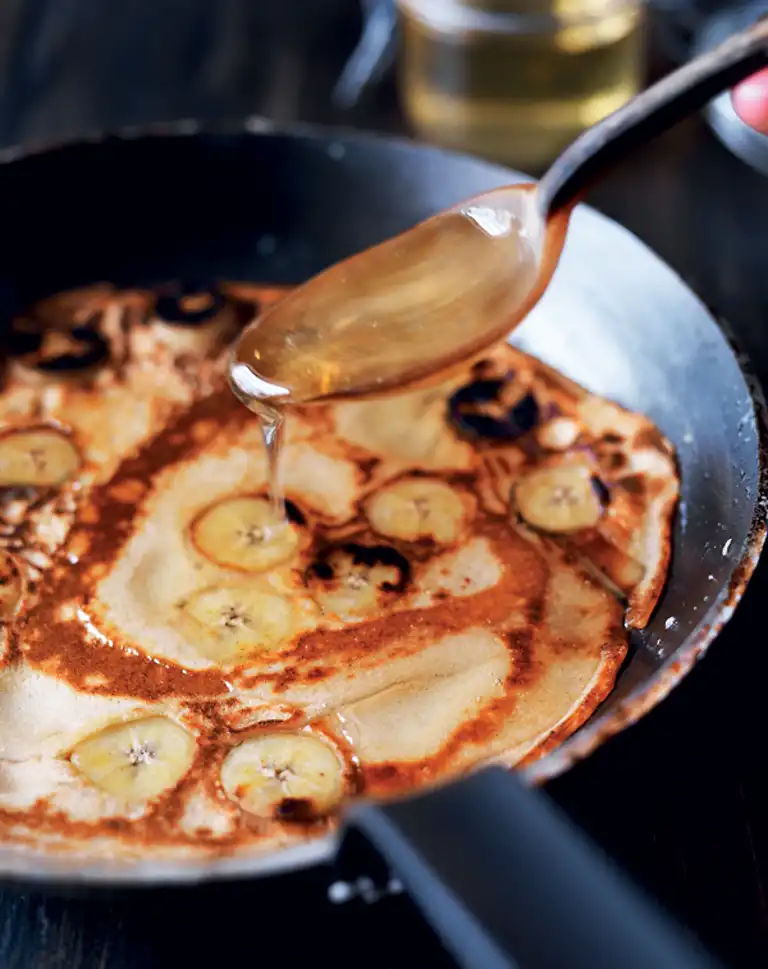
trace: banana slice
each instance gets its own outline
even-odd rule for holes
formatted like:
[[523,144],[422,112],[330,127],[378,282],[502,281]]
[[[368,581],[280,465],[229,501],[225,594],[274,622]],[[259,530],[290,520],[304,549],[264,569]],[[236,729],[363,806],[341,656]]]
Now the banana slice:
[[0,551],[0,623],[12,620],[18,612],[23,598],[25,585],[23,575],[20,566],[12,556],[4,551]]
[[246,572],[265,571],[291,558],[297,549],[299,536],[295,527],[290,523],[276,518],[268,501],[262,497],[241,496],[222,500],[203,511],[191,524],[191,535],[193,543],[202,554],[220,566]]
[[195,757],[196,743],[190,732],[166,717],[156,716],[113,725],[79,742],[71,752],[71,762],[90,781],[108,794],[131,801],[144,801],[153,799],[174,787],[189,770]]
[[311,735],[283,732],[258,736],[244,742],[230,752],[222,765],[220,776],[224,791],[247,812],[265,818],[307,820],[326,814],[341,801],[344,791],[344,766],[339,756],[329,744]]
[[554,451],[565,451],[572,447],[578,439],[581,432],[579,425],[574,419],[567,417],[556,417],[539,427],[536,436],[539,445],[547,450]]
[[365,511],[371,525],[375,531],[388,537],[409,541],[429,538],[440,544],[449,544],[458,540],[465,529],[469,515],[468,501],[464,500],[461,494],[440,480],[424,478],[411,478],[400,480],[381,489],[366,502]]
[[514,490],[514,498],[520,515],[532,526],[547,532],[566,533],[594,527],[602,516],[602,502],[593,482],[590,470],[586,467],[570,466],[538,469],[529,473],[518,482]]
[[37,429],[8,431],[0,437],[0,487],[35,487],[60,485],[74,474],[81,462],[78,452],[71,441],[62,433],[51,428],[35,428]]
[[260,651],[273,648],[290,636],[294,623],[293,606],[284,596],[240,586],[224,586],[202,590],[194,594],[183,606],[185,613],[192,617],[197,628],[192,630],[191,645],[205,657],[222,664],[229,664]]
[[307,582],[314,598],[324,615],[346,621],[352,621],[383,610],[390,599],[407,587],[410,571],[407,560],[395,550],[388,547],[367,547],[351,544],[333,550],[320,561],[314,564],[307,573]]

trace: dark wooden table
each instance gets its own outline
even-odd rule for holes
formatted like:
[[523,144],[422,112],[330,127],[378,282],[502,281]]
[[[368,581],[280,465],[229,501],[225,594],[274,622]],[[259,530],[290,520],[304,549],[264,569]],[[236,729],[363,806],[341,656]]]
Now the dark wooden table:
[[[768,642],[762,627],[768,592],[768,564],[758,572],[738,613],[706,658],[660,708],[549,788],[549,793],[634,877],[731,966],[749,969],[768,966],[768,704]],[[152,30],[152,3],[124,4],[107,18],[99,4],[29,2],[3,5],[8,28],[0,48],[0,143],[70,136],[91,128],[198,114],[213,116],[263,113],[277,119],[337,122],[382,130],[402,128],[392,90],[386,84],[356,110],[344,116],[329,108],[329,90],[357,29],[346,0],[303,0],[301,7],[222,0],[215,7],[199,0],[184,4],[185,43],[179,43],[180,19],[161,18]],[[295,880],[104,898],[50,898],[8,890],[0,895],[0,969],[158,969],[162,966],[257,965],[276,959],[287,966],[333,961],[337,968],[400,969],[427,963],[431,969],[450,964],[404,895],[331,907],[324,898],[335,872],[318,869],[298,884]],[[768,386],[768,181],[740,164],[717,143],[699,119],[692,119],[633,159],[593,196],[592,202],[648,242],[731,325]],[[119,56],[107,57],[97,38],[121,48]]]

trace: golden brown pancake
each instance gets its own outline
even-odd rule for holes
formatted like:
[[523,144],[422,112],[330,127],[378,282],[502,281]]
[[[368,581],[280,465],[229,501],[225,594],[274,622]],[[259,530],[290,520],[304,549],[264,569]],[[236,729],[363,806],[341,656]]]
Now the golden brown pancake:
[[678,485],[672,448],[648,420],[589,394],[530,357],[504,345],[450,384],[380,400],[303,408],[290,415],[283,471],[291,523],[276,524],[266,500],[266,464],[258,424],[224,387],[225,349],[235,332],[280,290],[232,284],[221,295],[117,293],[103,286],[48,301],[14,324],[0,397],[0,829],[5,842],[95,857],[194,857],[274,849],[324,832],[344,800],[361,794],[398,795],[492,761],[516,766],[543,755],[581,725],[609,693],[628,648],[624,624],[644,626],[664,585]]

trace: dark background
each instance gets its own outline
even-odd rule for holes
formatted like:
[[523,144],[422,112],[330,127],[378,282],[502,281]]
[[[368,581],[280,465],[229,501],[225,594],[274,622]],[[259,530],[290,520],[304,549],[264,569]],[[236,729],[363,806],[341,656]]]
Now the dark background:
[[[212,119],[261,114],[278,121],[304,120],[403,131],[391,80],[382,84],[351,112],[332,109],[329,92],[360,30],[355,0],[122,0],[6,0],[0,4],[0,145],[54,141],[119,126],[189,117]],[[768,642],[762,621],[768,578],[764,567],[750,586],[745,603],[707,657],[661,707],[547,790],[634,878],[731,965],[745,969],[768,966],[768,727]],[[247,964],[276,959],[289,966],[318,961],[373,969],[448,964],[403,895],[372,904],[327,905],[324,892],[337,873],[320,869],[302,879],[128,897],[57,900],[10,890],[0,895],[0,969],[116,969]],[[592,195],[592,203],[630,228],[661,254],[735,331],[765,382],[768,375],[768,182],[725,152],[697,117],[641,152]],[[652,72],[665,69],[664,56],[653,57]]]
[[5,145],[66,138],[117,126],[185,118],[235,118],[259,112],[274,120],[351,121],[345,114],[329,112],[330,90],[359,34],[360,18],[358,0],[123,0],[119,4],[98,0],[4,0],[0,5],[0,139]]

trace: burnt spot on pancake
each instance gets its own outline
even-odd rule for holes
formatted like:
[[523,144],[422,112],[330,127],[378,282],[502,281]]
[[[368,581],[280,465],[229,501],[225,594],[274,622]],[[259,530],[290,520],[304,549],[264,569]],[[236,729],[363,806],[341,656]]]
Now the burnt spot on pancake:
[[540,408],[535,396],[529,389],[521,388],[511,373],[505,377],[479,379],[461,388],[452,395],[448,404],[448,418],[459,432],[471,438],[498,441],[516,440],[529,432],[538,424],[540,417]]
[[293,798],[287,797],[277,806],[275,814],[280,820],[290,822],[302,822],[306,823],[315,819],[317,815],[312,801],[304,798]]
[[297,526],[303,528],[307,526],[307,519],[305,515],[298,506],[293,501],[286,499],[285,502],[285,509],[287,520]]
[[595,459],[599,465],[604,476],[612,483],[616,480],[617,475],[630,465],[630,457],[628,451],[628,442],[617,435],[610,433],[592,442],[591,448]]
[[350,457],[354,458],[359,483],[361,487],[370,483],[382,462],[381,458],[367,454],[360,448],[360,457],[354,452],[358,449],[350,448]]
[[10,358],[21,358],[39,351],[42,343],[42,331],[40,325],[27,317],[17,317],[11,321],[6,331],[3,335],[3,348]]
[[164,352],[172,356],[175,368],[194,384],[199,377],[201,360],[216,360],[222,364],[221,354],[240,329],[254,319],[253,309],[227,296],[217,284],[211,283],[177,281],[158,288],[156,294],[149,303],[142,319],[147,323],[149,345],[154,343]]
[[486,358],[476,362],[472,365],[470,373],[473,380],[481,380],[499,376],[499,365],[497,361],[490,358]]
[[391,603],[409,587],[411,580],[411,568],[407,559],[393,547],[384,545],[364,546],[353,542],[325,548],[305,572],[304,583],[325,616],[344,621],[355,621],[377,613]]
[[617,451],[610,454],[604,459],[607,469],[613,472],[621,471],[627,465],[627,459],[625,454],[621,451]]
[[609,504],[611,499],[611,494],[607,486],[599,476],[593,475],[591,479],[591,483],[594,491],[602,505],[605,506]]
[[243,300],[230,294],[226,294],[227,302],[233,313],[239,327],[243,328],[253,322],[261,315],[262,309],[261,304],[257,301]]
[[166,323],[173,325],[194,326],[213,321],[226,307],[227,299],[217,286],[190,282],[177,282],[160,291],[155,306],[155,313]]
[[622,489],[630,494],[638,497],[643,495],[646,491],[647,483],[642,475],[636,474],[634,475],[628,475],[620,479],[618,483]]
[[307,571],[308,578],[313,576],[328,581],[332,580],[335,574],[333,562],[339,554],[348,557],[352,565],[367,569],[373,569],[379,566],[389,567],[397,571],[398,579],[382,584],[387,591],[404,592],[411,581],[411,571],[409,562],[399,551],[392,547],[383,545],[367,546],[355,543],[347,543],[342,545],[325,549]]
[[79,326],[66,335],[53,333],[45,334],[39,356],[34,364],[39,371],[50,375],[61,375],[88,370],[105,362],[109,357],[109,345],[102,335],[91,326]]
[[6,339],[6,352],[22,366],[53,377],[81,373],[92,369],[106,362],[110,356],[110,348],[108,342],[98,331],[95,320],[67,331],[56,329],[43,330],[26,320],[15,320]]

